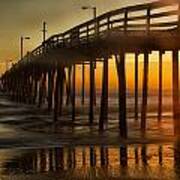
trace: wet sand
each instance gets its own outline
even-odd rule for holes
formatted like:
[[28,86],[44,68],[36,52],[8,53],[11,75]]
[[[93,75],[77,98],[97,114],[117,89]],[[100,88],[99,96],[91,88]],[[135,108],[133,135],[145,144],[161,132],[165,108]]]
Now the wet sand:
[[[58,123],[54,124],[52,119],[52,114],[48,113],[45,107],[41,109],[30,105],[25,105],[13,103],[4,95],[0,94],[0,175],[0,179],[5,180],[45,179],[46,180],[63,179],[159,179],[159,173],[162,179],[177,179],[180,177],[179,173],[180,151],[179,143],[178,139],[174,137],[172,116],[168,108],[164,113],[161,124],[157,120],[157,114],[153,111],[157,109],[153,106],[151,106],[147,115],[147,134],[145,138],[141,137],[139,122],[134,120],[131,112],[133,108],[129,109],[128,118],[129,138],[126,140],[120,138],[118,128],[117,111],[115,106],[110,107],[109,120],[109,124],[103,134],[99,134],[97,121],[98,117],[96,114],[96,120],[93,126],[89,127],[87,113],[87,106],[83,107],[78,107],[76,112],[77,114],[75,123],[72,123],[69,108],[65,108],[63,112],[63,117],[59,119]],[[98,115],[99,110],[97,107],[96,111]]]

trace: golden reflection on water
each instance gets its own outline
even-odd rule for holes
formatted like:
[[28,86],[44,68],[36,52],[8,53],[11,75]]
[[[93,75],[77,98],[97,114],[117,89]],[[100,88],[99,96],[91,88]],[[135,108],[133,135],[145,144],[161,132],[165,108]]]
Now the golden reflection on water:
[[83,179],[110,178],[118,178],[122,177],[137,178],[156,178],[160,177],[166,179],[174,179],[179,177],[180,148],[178,141],[176,144],[164,144],[124,145],[114,147],[102,146],[95,146],[63,147],[51,149],[31,150],[23,150],[22,156],[15,157],[8,161],[3,163],[3,173],[7,175],[13,173],[20,174],[24,173],[37,174],[50,173],[55,173],[62,177],[67,177],[67,175],[70,179],[77,178]]

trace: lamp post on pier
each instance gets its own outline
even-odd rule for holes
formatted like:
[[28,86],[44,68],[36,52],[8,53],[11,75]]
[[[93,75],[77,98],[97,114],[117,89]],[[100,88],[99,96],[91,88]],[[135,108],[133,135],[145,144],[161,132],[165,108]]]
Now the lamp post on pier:
[[97,36],[97,20],[96,22],[97,16],[97,8],[94,6],[82,6],[82,10],[93,10],[93,19],[95,22],[95,26],[94,24],[95,28],[95,36]]
[[22,59],[24,55],[24,40],[30,40],[30,37],[26,36],[25,37],[21,36],[20,41],[20,48],[21,54],[20,58]]

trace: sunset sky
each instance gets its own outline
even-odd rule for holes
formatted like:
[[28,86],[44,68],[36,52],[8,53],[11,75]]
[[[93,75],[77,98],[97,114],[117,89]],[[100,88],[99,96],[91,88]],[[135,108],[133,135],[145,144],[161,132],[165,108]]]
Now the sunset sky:
[[[11,60],[15,61],[19,59],[20,39],[20,35],[26,36],[30,36],[32,39],[25,42],[25,51],[34,49],[38,45],[41,43],[42,39],[42,22],[46,21],[48,25],[48,37],[54,34],[62,32],[92,18],[92,11],[84,11],[80,8],[85,5],[89,5],[96,6],[98,10],[98,15],[106,12],[111,10],[120,8],[124,6],[131,5],[140,4],[146,2],[150,2],[154,0],[85,0],[87,1],[81,0],[0,0],[0,21],[1,25],[0,32],[0,60],[1,72],[5,67],[6,63],[3,62]],[[150,68],[151,78],[150,82],[151,82],[154,88],[156,88],[158,84],[158,72],[157,53],[155,52],[151,58]],[[133,59],[133,55],[127,55],[127,70],[128,86],[133,87],[133,78],[134,80],[133,71],[134,63]],[[163,57],[165,61],[163,73],[164,73],[164,86],[168,88],[171,84],[171,71],[167,74],[166,69],[172,64],[170,63],[171,55],[167,55]],[[114,82],[116,79],[115,77],[110,81],[111,87],[116,86]],[[142,74],[142,61],[140,61],[139,66],[141,70],[139,74]],[[114,67],[112,60],[112,65],[110,66]],[[111,73],[114,69],[112,67]],[[139,59],[142,59],[141,55]]]
[[83,1],[85,0],[0,0],[0,24],[1,22],[0,35],[1,40],[0,43],[0,61],[4,61],[7,59],[17,59],[19,56],[19,39],[21,35],[27,35],[31,37],[31,40],[26,42],[26,50],[31,50],[41,43],[42,39],[42,35],[41,31],[42,27],[42,22],[46,21],[48,25],[48,37],[56,33],[60,33],[87,20],[88,20],[93,16],[91,11],[84,11],[80,9],[84,5],[89,5],[96,6],[98,10],[98,15],[114,9],[120,8],[124,6],[129,5],[146,2],[150,2],[150,0],[89,0]]

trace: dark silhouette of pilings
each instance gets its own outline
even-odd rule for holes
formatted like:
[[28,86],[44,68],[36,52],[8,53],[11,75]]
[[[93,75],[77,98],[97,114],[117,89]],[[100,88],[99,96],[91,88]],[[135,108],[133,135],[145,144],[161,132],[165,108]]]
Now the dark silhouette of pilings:
[[72,169],[76,167],[76,161],[75,152],[75,148],[73,147],[68,147],[68,154],[67,161],[69,170],[70,169]]
[[34,88],[33,93],[34,91],[33,96],[33,104],[37,104],[36,103],[38,92],[38,79],[35,74],[34,81]]
[[134,108],[135,112],[135,120],[138,120],[138,53],[135,53],[135,93],[134,91],[135,97],[135,110]]
[[72,95],[71,94],[72,100],[72,121],[75,121],[76,111],[76,65],[73,65],[73,69],[72,80],[72,89],[71,93]]
[[108,147],[101,146],[100,149],[100,157],[101,167],[107,167],[108,165],[109,160],[108,159]]
[[159,165],[163,165],[163,148],[161,144],[159,147],[158,153],[159,159]]
[[55,86],[54,101],[54,120],[56,123],[58,116],[59,102],[59,87],[60,89],[59,85],[60,79],[61,74],[60,69],[57,69],[56,81]]
[[100,117],[99,124],[99,129],[100,131],[104,130],[104,123],[108,124],[107,123],[108,119],[108,83],[109,85],[108,80],[108,57],[106,57],[104,58],[103,67],[103,77],[102,88],[101,103]]
[[162,116],[162,76],[163,64],[162,59],[163,61],[163,54],[160,50],[159,55],[159,88],[158,103],[158,120],[160,123]]
[[54,168],[54,162],[55,156],[54,158],[55,153],[54,155],[54,149],[51,149],[47,151],[47,155],[49,160],[49,168],[48,166],[49,170],[50,171],[56,170]]
[[173,52],[173,71],[172,69],[173,73],[173,106],[174,118],[177,118],[179,114],[178,112],[179,106],[178,108],[179,104],[179,68],[178,55],[178,51],[176,50],[174,51]]
[[90,166],[92,167],[96,166],[96,151],[94,147],[92,146],[90,146]]
[[178,54],[178,50],[174,50],[173,53],[173,73],[172,77],[173,75],[173,81],[172,79],[173,83],[173,108],[174,124],[174,131],[176,135],[178,134],[179,136],[179,129],[180,125],[179,120],[180,116],[179,97],[179,65]]
[[56,85],[55,87],[54,102],[54,121],[56,122],[59,115],[60,117],[62,114],[62,108],[63,98],[64,82],[65,75],[64,68],[63,66],[59,66],[57,69]]
[[46,95],[46,83],[47,75],[45,70],[43,73],[42,71],[41,79],[40,80],[39,95],[39,101],[38,108],[39,106],[40,108],[43,103],[45,99],[44,99]]
[[44,149],[42,151],[41,149],[40,156],[41,157],[40,164],[40,168],[41,166],[40,170],[41,172],[45,172],[46,170],[46,164],[47,166],[46,159],[46,153]]
[[64,150],[61,146],[60,148],[55,148],[55,163],[56,165],[55,164],[56,167],[57,172],[59,170],[63,170],[64,168]]
[[138,164],[139,162],[138,149],[138,147],[135,147],[134,149],[135,159],[135,163]]
[[72,92],[71,86],[72,88],[72,66],[69,66],[68,69],[68,73],[66,79],[66,95],[67,93],[66,103],[67,107],[70,103],[71,101],[72,103],[71,90]]
[[63,66],[61,69],[61,78],[60,85],[60,89],[58,90],[60,90],[59,94],[60,92],[59,101],[59,116],[63,115],[62,114],[63,103],[64,97],[64,91],[65,77],[65,70]]
[[85,168],[86,164],[86,148],[84,146],[82,149],[82,164]]
[[142,102],[141,117],[141,129],[142,135],[145,135],[146,127],[146,120],[147,108],[147,104],[148,88],[148,80],[149,64],[149,56],[148,52],[145,52],[144,55],[144,62],[143,77],[143,83]]
[[82,87],[81,89],[82,101],[81,100],[82,104],[83,106],[85,102],[85,65],[83,62],[82,67]]
[[89,123],[92,125],[94,121],[94,99],[95,101],[94,96],[95,82],[94,67],[94,63],[92,59],[90,61],[90,87],[89,85],[90,89],[89,91],[90,95],[89,108]]
[[174,144],[174,149],[173,147],[174,151],[174,170],[176,174],[176,179],[180,179],[180,171],[179,173],[180,165],[180,152],[179,154],[180,150],[180,141],[178,137],[176,141]]
[[126,53],[122,52],[120,54],[115,56],[116,60],[116,63],[118,75],[118,79],[119,93],[119,122],[120,136],[124,138],[127,138],[127,130],[126,113],[126,84],[125,67],[125,54]]
[[148,163],[147,158],[147,146],[146,145],[142,145],[141,152],[142,160],[142,164],[145,166],[147,166]]
[[49,69],[48,74],[48,111],[51,111],[52,109],[53,96],[54,86],[55,71],[53,67],[52,69]]
[[120,165],[123,167],[127,167],[128,156],[126,155],[128,155],[127,152],[127,147],[124,145],[123,144],[120,148]]

